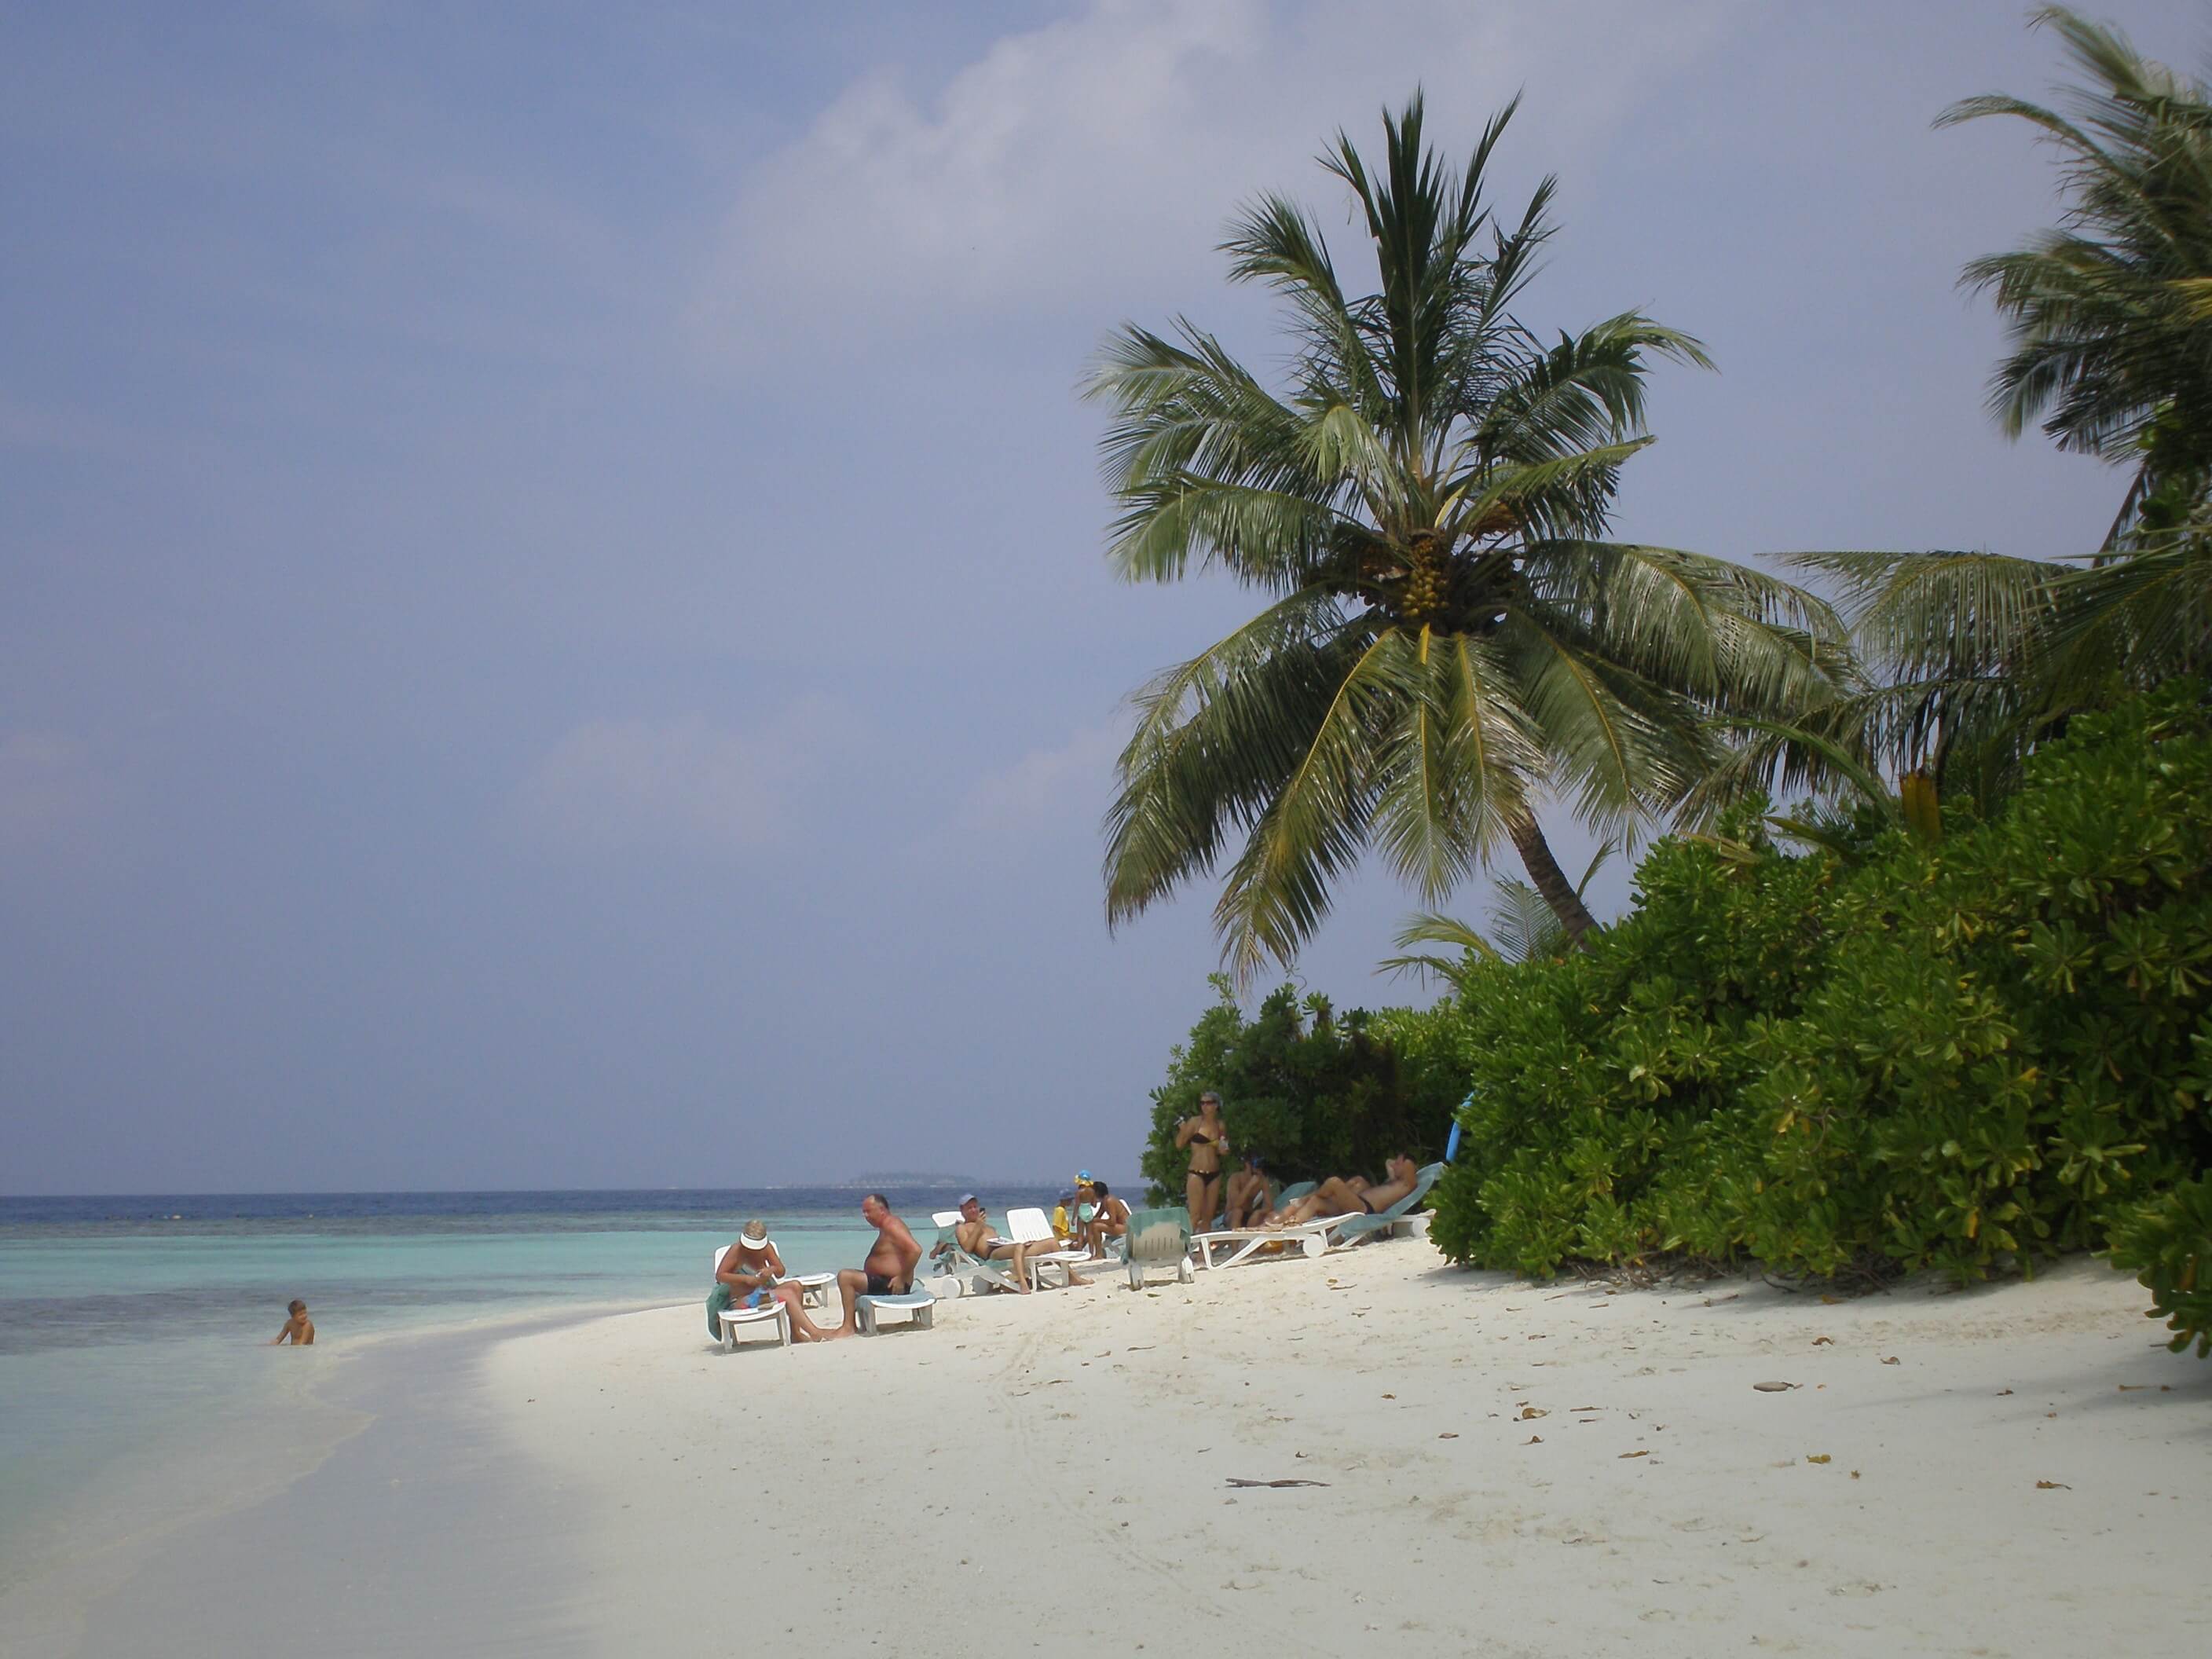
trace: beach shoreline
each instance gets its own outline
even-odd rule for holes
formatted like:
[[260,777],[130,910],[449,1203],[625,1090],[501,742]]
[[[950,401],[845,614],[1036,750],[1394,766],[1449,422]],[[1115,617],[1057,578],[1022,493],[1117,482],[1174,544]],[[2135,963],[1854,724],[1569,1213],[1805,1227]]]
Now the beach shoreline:
[[[475,1365],[501,1341],[525,1333],[667,1307],[623,1299],[439,1320],[421,1325],[352,1334],[303,1349],[268,1350],[264,1383],[213,1415],[202,1413],[155,1431],[134,1420],[117,1424],[117,1435],[138,1440],[140,1450],[104,1469],[83,1488],[11,1534],[8,1571],[0,1577],[0,1659],[62,1659],[174,1640],[182,1630],[200,1632],[206,1646],[249,1653],[277,1647],[243,1635],[262,1615],[240,1613],[268,1603],[276,1579],[299,1581],[316,1570],[305,1534],[263,1536],[301,1488],[318,1482],[355,1441],[406,1437],[398,1422],[451,1403],[424,1397],[426,1382],[441,1379],[474,1397]],[[306,1504],[325,1510],[360,1503],[362,1480],[341,1469]]]
[[2167,1651],[2212,1631],[2197,1570],[2212,1448],[2212,1368],[2164,1351],[2132,1280],[2081,1259],[2033,1280],[1954,1292],[1922,1282],[1844,1302],[1739,1278],[1638,1291],[1531,1283],[1448,1268],[1424,1240],[1395,1240],[1323,1258],[1257,1263],[1131,1291],[1118,1276],[1073,1292],[963,1297],[939,1306],[935,1326],[811,1348],[713,1346],[696,1303],[586,1310],[394,1339],[328,1370],[327,1404],[363,1419],[307,1470],[172,1530],[72,1610],[56,1583],[0,1644],[10,1656],[276,1650],[294,1590],[314,1607],[324,1653],[710,1654],[738,1639],[836,1656],[947,1642],[1015,1653],[1100,1626],[1124,1651],[1231,1639],[1241,1622],[1338,1651],[1413,1643],[1490,1654],[1700,1654],[1733,1646],[1819,1654]]

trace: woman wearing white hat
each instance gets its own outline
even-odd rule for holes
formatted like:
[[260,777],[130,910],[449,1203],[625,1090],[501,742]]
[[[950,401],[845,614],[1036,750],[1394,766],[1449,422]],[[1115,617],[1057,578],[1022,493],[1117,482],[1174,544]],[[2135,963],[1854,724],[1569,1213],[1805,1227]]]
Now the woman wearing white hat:
[[794,1283],[781,1283],[787,1273],[763,1221],[757,1218],[746,1222],[738,1240],[726,1252],[716,1272],[717,1281],[730,1286],[732,1304],[749,1308],[765,1307],[771,1299],[782,1302],[787,1310],[794,1341],[826,1341],[836,1334],[816,1325],[804,1311],[802,1287]]

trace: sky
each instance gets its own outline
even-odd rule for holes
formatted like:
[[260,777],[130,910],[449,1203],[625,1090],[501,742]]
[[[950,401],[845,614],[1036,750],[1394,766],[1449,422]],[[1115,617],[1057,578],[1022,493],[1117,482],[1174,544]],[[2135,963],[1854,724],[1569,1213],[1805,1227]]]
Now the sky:
[[[0,18],[0,1193],[759,1185],[916,1170],[1006,1177],[1133,1171],[1169,1052],[1213,995],[1209,887],[1109,933],[1099,832],[1130,691],[1255,608],[1219,580],[1135,587],[1110,577],[1085,367],[1110,329],[1188,315],[1272,371],[1281,349],[1263,296],[1228,286],[1215,245],[1239,203],[1277,189],[1308,203],[1360,268],[1343,191],[1312,160],[1339,128],[1379,147],[1381,110],[1425,86],[1433,137],[1462,157],[1492,110],[1525,94],[1492,169],[1504,204],[1556,173],[1560,229],[1523,319],[1557,331],[1636,307],[1704,339],[1720,368],[1654,373],[1651,447],[1625,472],[1617,533],[1744,560],[1805,548],[1973,548],[2052,558],[2093,546],[2121,494],[2109,469],[1996,431],[1983,406],[2001,330],[1958,270],[2056,219],[2052,161],[2016,122],[1930,130],[1948,102],[1987,90],[2049,96],[2062,73],[2056,42],[2012,5],[1066,0],[1064,3],[465,7],[382,0],[129,5],[84,0]],[[1349,1007],[1426,1000],[1427,989],[1374,971],[1415,896],[1364,873],[1296,965],[1296,982]],[[2201,71],[2212,36],[2197,4],[2096,6],[2154,56]],[[1553,812],[1562,862],[1578,867],[1589,840]],[[1620,864],[1594,890],[1608,915],[1629,896]],[[1479,919],[1483,883],[1446,907]]]

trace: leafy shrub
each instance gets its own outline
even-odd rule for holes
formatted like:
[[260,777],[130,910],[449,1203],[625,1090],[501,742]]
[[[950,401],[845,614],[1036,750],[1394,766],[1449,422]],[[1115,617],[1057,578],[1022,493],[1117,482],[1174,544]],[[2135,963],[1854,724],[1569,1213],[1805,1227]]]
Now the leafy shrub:
[[1461,1029],[1429,1042],[1459,1057],[1474,1087],[1460,1160],[1439,1184],[1435,1239],[1454,1260],[1547,1277],[1572,1258],[1620,1264],[1668,1252],[1812,1274],[1936,1267],[1962,1281],[2098,1243],[2132,1207],[2212,1164],[2203,1102],[2212,1081],[2212,726],[2200,689],[2180,687],[2089,717],[2033,757],[2021,792],[1988,824],[1954,810],[1936,847],[1865,826],[1850,854],[1785,857],[1747,812],[1711,837],[1662,841],[1638,868],[1633,913],[1566,961],[1482,967],[1441,1018]]
[[1245,1018],[1225,977],[1211,976],[1217,1000],[1171,1054],[1167,1081],[1153,1092],[1152,1128],[1140,1164],[1154,1202],[1182,1202],[1189,1154],[1174,1145],[1176,1124],[1196,1111],[1199,1095],[1210,1087],[1220,1095],[1235,1153],[1258,1152],[1278,1181],[1289,1182],[1352,1171],[1378,1171],[1385,1158],[1404,1151],[1422,1160],[1439,1157],[1465,1085],[1455,1049],[1440,1058],[1428,1029],[1439,1023],[1434,1015],[1400,1009],[1378,1017],[1356,1010],[1339,1017],[1326,999],[1283,986],[1266,997],[1250,1020]]
[[2176,1353],[2194,1344],[2200,1358],[2212,1352],[2212,1178],[2199,1178],[2124,1213],[2112,1228],[2110,1257],[2118,1267],[2139,1268],[2139,1282],[2152,1292],[2153,1304],[2148,1316],[2164,1319],[2176,1334],[2167,1346]]

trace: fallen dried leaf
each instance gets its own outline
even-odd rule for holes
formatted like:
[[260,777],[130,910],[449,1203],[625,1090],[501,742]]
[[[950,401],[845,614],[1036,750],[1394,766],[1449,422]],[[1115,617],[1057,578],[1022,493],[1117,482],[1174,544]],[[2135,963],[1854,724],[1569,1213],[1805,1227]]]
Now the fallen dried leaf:
[[1525,1406],[1519,1414],[1522,1420],[1539,1419],[1549,1413],[1545,1409]]
[[1901,1364],[1900,1357],[1891,1356],[1881,1358],[1881,1363],[1886,1365],[1894,1365]]
[[2070,1486],[2062,1483],[2039,1479],[2035,1483],[2036,1488],[2039,1490],[2051,1490],[2058,1489],[2071,1490]]
[[1843,1298],[1824,1294],[1819,1298],[1823,1305],[1838,1305]]
[[1541,1436],[1532,1436],[1529,1440],[1524,1443],[1531,1445],[1543,1443]]
[[1451,1439],[1460,1437],[1456,1431],[1443,1431],[1437,1437],[1440,1439]]
[[1777,1393],[1800,1388],[1800,1384],[1781,1381],[1767,1381],[1757,1382],[1752,1385],[1758,1392]]
[[1861,1472],[1857,1470],[1853,1470],[1850,1472],[1850,1478],[1853,1480],[1857,1480],[1861,1478]]
[[2001,1397],[2012,1395],[2014,1391],[2008,1388],[1999,1391],[1997,1395],[1993,1397]]
[[1812,1346],[1833,1346],[1833,1339],[1825,1336],[1814,1338]]
[[1395,1400],[1396,1396],[1392,1393],[1386,1392],[1380,1396],[1386,1400]]
[[2148,1389],[2151,1385],[2135,1385],[2119,1384],[2117,1389],[2121,1392],[2141,1391]]
[[1642,1458],[1649,1455],[1648,1450],[1639,1449],[1619,1455],[1620,1459],[1623,1460]]
[[1831,1455],[1826,1454],[1808,1455],[1805,1460],[1808,1463],[1825,1465],[1832,1461]]

